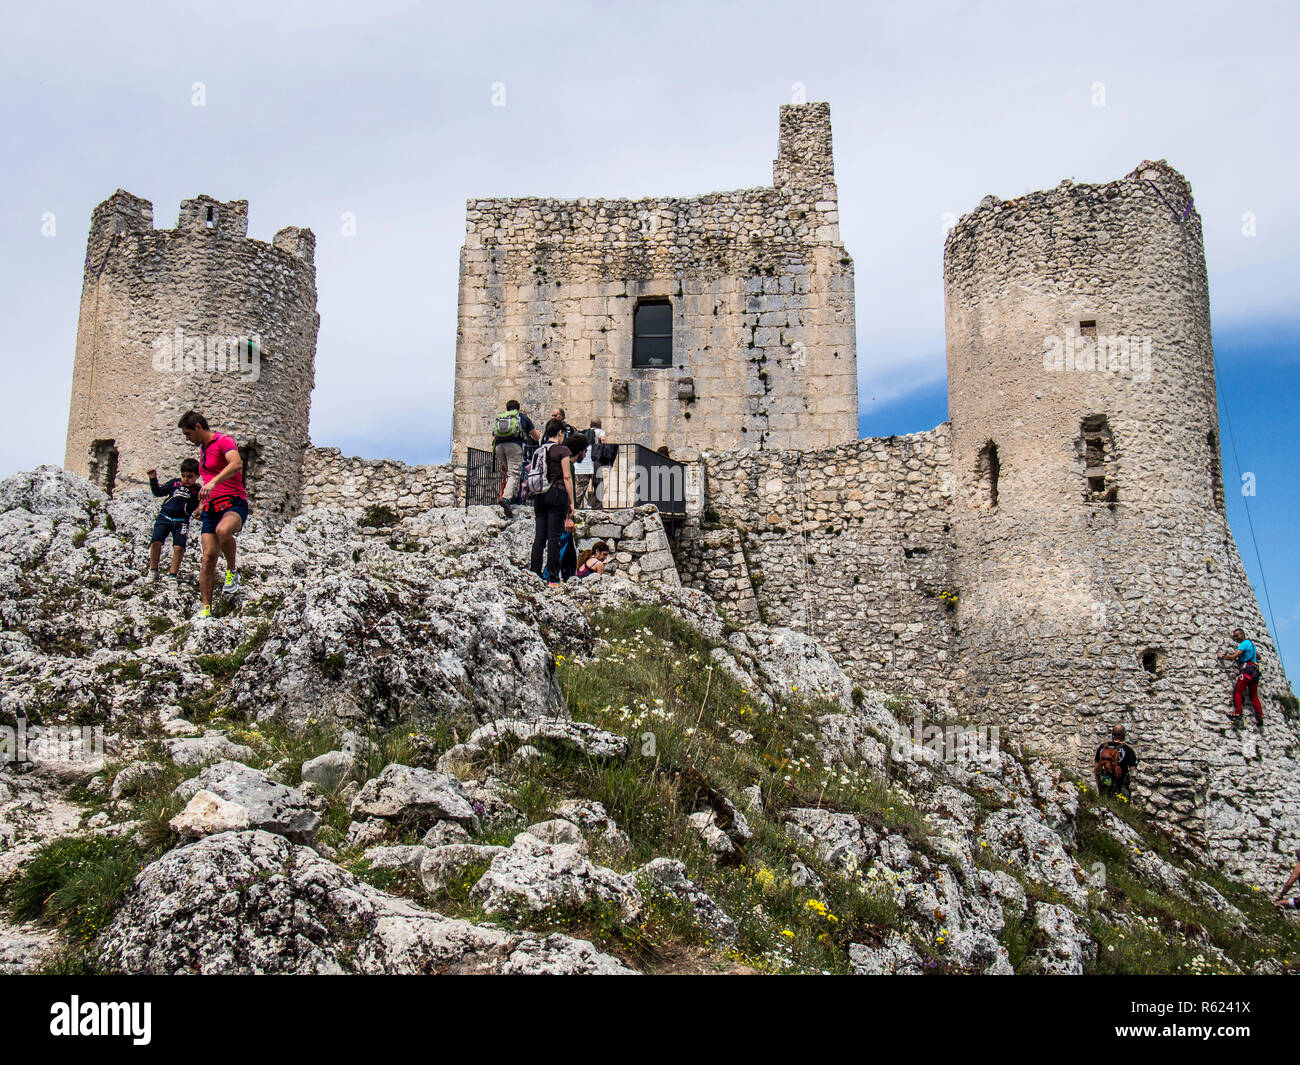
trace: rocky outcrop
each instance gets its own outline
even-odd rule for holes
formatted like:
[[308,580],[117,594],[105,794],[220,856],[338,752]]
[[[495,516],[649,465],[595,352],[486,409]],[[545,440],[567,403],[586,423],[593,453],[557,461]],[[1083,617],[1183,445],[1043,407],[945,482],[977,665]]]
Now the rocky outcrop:
[[272,780],[267,774],[237,762],[226,760],[207,767],[196,777],[184,782],[175,789],[175,796],[190,803],[173,823],[173,828],[184,835],[202,836],[237,828],[254,828],[282,835],[293,842],[311,845],[321,821],[319,814],[311,808],[302,793]]
[[588,973],[613,975],[631,970],[586,942],[563,936],[532,937],[446,918],[373,888],[311,851],[265,831],[223,833],[172,851],[144,869],[97,947],[101,963],[112,970],[160,975],[277,973],[281,974]]

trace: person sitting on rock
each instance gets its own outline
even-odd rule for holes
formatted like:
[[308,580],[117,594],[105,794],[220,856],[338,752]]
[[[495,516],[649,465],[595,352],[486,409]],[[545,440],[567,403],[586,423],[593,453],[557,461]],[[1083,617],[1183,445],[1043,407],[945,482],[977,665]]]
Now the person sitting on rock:
[[589,548],[584,550],[579,556],[575,576],[579,579],[604,573],[606,564],[610,551],[608,544],[603,541],[597,541]]
[[162,547],[170,536],[173,544],[172,557],[169,571],[170,577],[179,584],[179,572],[186,545],[190,520],[198,505],[199,491],[197,484],[199,464],[194,458],[182,460],[180,467],[180,477],[171,479],[166,485],[159,485],[157,468],[147,469],[152,495],[166,498],[155,520],[151,541],[148,579],[152,582],[158,579]]
[[1216,658],[1236,660],[1240,666],[1240,672],[1236,680],[1233,695],[1234,710],[1229,713],[1229,718],[1238,721],[1243,717],[1243,696],[1249,692],[1257,726],[1263,727],[1262,704],[1258,695],[1259,671],[1257,650],[1253,642],[1247,638],[1243,630],[1239,628],[1233,630],[1232,636],[1237,645],[1236,649],[1218,654]]
[[1122,724],[1115,724],[1112,730],[1112,740],[1098,747],[1094,757],[1094,774],[1099,794],[1110,796],[1119,794],[1126,798],[1131,798],[1131,769],[1138,764],[1138,758],[1132,747],[1125,742],[1126,730]]

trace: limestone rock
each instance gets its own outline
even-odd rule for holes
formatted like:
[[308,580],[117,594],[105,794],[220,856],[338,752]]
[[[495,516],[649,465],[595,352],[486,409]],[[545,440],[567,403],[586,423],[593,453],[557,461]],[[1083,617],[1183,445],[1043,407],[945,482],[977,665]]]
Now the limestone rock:
[[711,934],[715,943],[726,946],[734,942],[738,933],[734,920],[705,892],[687,877],[685,864],[677,860],[657,857],[631,874],[628,879],[635,884],[646,884],[649,892],[674,898],[688,909],[701,927]]
[[583,941],[561,936],[535,937],[450,919],[373,888],[311,851],[269,832],[247,831],[218,834],[169,852],[141,872],[95,948],[101,963],[113,971],[162,975],[183,974],[313,973],[408,974],[527,972],[598,973],[628,972],[627,968]]
[[333,790],[338,788],[346,781],[352,778],[355,772],[355,760],[353,755],[342,751],[331,751],[322,754],[302,764],[300,774],[302,781],[313,783],[326,790]]
[[353,819],[376,818],[419,829],[441,820],[453,821],[473,831],[477,830],[479,821],[466,790],[456,777],[420,768],[389,764],[378,777],[368,780],[350,806]]
[[[198,776],[180,784],[174,792],[179,798],[187,799],[202,791],[215,795],[229,804],[234,804],[246,810],[246,822],[241,827],[250,827],[277,833],[297,843],[310,844],[321,822],[320,816],[310,807],[307,797],[297,790],[275,782],[265,773],[237,762],[223,761],[205,768]],[[186,823],[186,832],[197,835],[204,822],[191,817]],[[225,805],[211,815],[218,818],[231,816]],[[210,828],[205,834],[227,830],[222,828]]]
[[572,844],[550,844],[526,833],[520,833],[509,848],[496,856],[471,893],[486,912],[519,915],[536,914],[580,908],[596,900],[616,906],[623,920],[632,921],[641,913],[642,901],[638,891],[612,870],[592,863],[585,856],[585,849]]
[[199,790],[192,796],[184,809],[169,821],[169,828],[183,836],[199,838],[229,831],[239,831],[249,828],[251,821],[249,812],[245,807],[206,790]]

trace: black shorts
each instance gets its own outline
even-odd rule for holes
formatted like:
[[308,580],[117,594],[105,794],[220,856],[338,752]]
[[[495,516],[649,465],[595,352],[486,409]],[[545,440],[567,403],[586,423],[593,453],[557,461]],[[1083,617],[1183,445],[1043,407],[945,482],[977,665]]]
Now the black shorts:
[[215,534],[217,525],[225,515],[232,512],[240,515],[241,519],[246,523],[249,512],[247,500],[229,496],[224,496],[214,500],[210,500],[202,513],[202,523],[201,530],[204,535]]
[[172,519],[161,514],[156,518],[153,530],[151,543],[165,543],[168,537],[172,537],[174,546],[183,549],[187,544],[188,520]]

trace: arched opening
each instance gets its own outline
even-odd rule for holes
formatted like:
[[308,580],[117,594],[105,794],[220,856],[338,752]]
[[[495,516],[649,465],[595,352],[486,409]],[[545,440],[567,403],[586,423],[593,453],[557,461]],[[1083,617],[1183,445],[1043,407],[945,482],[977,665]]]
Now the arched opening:
[[100,439],[91,443],[87,478],[109,496],[113,495],[118,468],[119,453],[114,439]]
[[1000,460],[996,443],[990,440],[986,442],[979,452],[976,469],[977,481],[981,506],[987,509],[997,508],[999,494]]
[[1220,509],[1224,509],[1225,503],[1221,453],[1217,431],[1211,430],[1207,435],[1207,444],[1209,448],[1210,456],[1211,486],[1213,504]]

